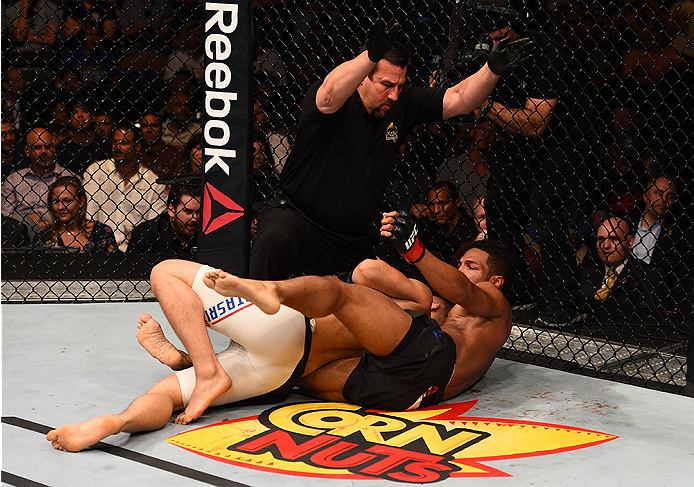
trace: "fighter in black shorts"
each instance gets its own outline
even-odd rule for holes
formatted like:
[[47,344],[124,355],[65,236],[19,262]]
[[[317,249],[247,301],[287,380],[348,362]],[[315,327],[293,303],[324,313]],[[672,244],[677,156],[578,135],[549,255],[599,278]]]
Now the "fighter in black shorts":
[[388,410],[403,410],[414,409],[438,403],[442,398],[446,387],[454,371],[456,359],[456,345],[452,338],[442,331],[438,323],[426,315],[409,310],[405,310],[412,318],[412,324],[404,338],[390,354],[385,356],[377,356],[364,349],[360,362],[347,379],[343,391],[344,398],[349,402],[367,407]]
[[463,255],[459,269],[450,266],[426,251],[416,237],[416,228],[409,214],[384,213],[380,234],[393,241],[407,260],[416,265],[435,290],[454,305],[442,320],[441,327],[425,316],[405,310],[385,294],[374,289],[388,290],[388,281],[395,271],[382,261],[366,261],[372,267],[370,287],[345,283],[334,277],[305,276],[283,281],[259,281],[240,278],[219,270],[207,273],[203,282],[221,295],[241,297],[252,302],[266,314],[275,314],[282,305],[295,309],[306,316],[316,318],[333,314],[364,348],[362,357],[328,361],[300,380],[299,387],[318,398],[339,401],[348,401],[371,408],[397,410],[421,407],[451,398],[469,388],[483,376],[508,337],[511,329],[511,308],[500,290],[513,268],[513,262],[503,245],[490,241],[478,241]]

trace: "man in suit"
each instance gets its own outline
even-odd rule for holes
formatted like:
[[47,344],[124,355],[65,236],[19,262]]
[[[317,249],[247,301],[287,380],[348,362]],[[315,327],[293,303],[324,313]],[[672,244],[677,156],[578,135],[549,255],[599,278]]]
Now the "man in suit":
[[596,233],[598,262],[594,259],[586,264],[581,270],[582,280],[581,289],[589,308],[597,315],[605,313],[621,318],[635,311],[649,314],[662,308],[663,301],[662,282],[652,266],[632,257],[632,250],[634,239],[629,221],[620,217],[607,217],[599,226]]
[[690,273],[692,256],[690,250],[691,235],[687,236],[683,228],[689,227],[676,219],[673,212],[678,196],[678,187],[675,178],[665,173],[653,178],[648,184],[642,198],[643,210],[634,212],[630,215],[634,230],[634,243],[632,249],[632,257],[655,268],[659,278],[671,291],[670,311],[684,311],[691,308],[691,291],[693,283]]

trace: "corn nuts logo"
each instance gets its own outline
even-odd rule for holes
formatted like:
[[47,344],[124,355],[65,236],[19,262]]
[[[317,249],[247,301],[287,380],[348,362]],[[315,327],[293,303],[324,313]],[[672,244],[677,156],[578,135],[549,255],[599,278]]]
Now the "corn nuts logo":
[[481,463],[497,460],[558,453],[593,446],[618,438],[613,435],[582,429],[543,423],[485,418],[459,417],[474,407],[476,400],[403,412],[382,412],[342,403],[301,403],[274,407],[257,416],[228,421],[180,434],[165,440],[175,445],[201,455],[235,465],[264,471],[309,477],[362,479],[377,478],[410,483],[432,483],[454,477],[497,477],[511,475]]

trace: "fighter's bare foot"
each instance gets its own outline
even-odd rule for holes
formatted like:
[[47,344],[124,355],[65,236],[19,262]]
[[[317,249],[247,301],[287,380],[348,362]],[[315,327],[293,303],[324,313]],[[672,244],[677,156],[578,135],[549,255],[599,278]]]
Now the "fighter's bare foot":
[[196,382],[189,402],[185,410],[177,416],[177,418],[173,421],[177,424],[187,424],[199,418],[216,398],[230,389],[232,385],[232,381],[220,366],[213,376],[207,377],[199,377],[196,373]]
[[86,448],[111,435],[119,433],[123,425],[123,421],[119,419],[117,415],[109,414],[80,423],[65,425],[51,431],[46,435],[46,439],[51,442],[52,446],[58,450],[70,452],[77,452]]
[[144,313],[140,315],[138,323],[138,330],[136,334],[138,341],[142,347],[151,354],[155,358],[165,365],[174,370],[181,370],[193,366],[188,354],[176,348],[164,335],[159,323],[148,314]]
[[270,315],[277,313],[280,308],[280,300],[277,294],[275,286],[269,281],[261,281],[241,278],[223,271],[216,269],[205,274],[203,281],[207,286],[224,296],[235,297],[241,297],[255,304],[263,312]]

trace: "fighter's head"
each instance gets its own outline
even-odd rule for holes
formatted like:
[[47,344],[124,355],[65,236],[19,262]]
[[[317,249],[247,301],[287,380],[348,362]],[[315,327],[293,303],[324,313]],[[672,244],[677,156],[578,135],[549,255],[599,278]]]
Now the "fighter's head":
[[498,242],[491,240],[482,240],[473,242],[460,260],[459,270],[472,282],[476,284],[487,280],[500,289],[507,283],[511,282],[513,278],[515,267],[514,259],[504,245]]

